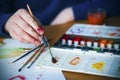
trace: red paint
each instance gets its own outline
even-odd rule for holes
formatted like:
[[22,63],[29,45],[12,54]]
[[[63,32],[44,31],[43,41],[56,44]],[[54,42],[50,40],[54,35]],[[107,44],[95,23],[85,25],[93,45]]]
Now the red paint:
[[69,38],[69,35],[64,35],[63,39],[64,38],[66,40],[70,39]]
[[76,37],[75,36],[74,41],[80,41],[81,39],[81,37]]
[[14,79],[19,78],[21,80],[26,80],[24,76],[22,75],[18,75],[16,76],[15,76],[9,79],[10,80],[16,80]]

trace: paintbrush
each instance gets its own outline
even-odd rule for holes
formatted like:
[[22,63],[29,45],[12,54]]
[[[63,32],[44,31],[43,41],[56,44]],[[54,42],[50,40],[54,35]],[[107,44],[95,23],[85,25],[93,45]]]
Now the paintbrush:
[[23,55],[18,58],[14,61],[12,63],[16,62],[17,61],[26,56],[35,50],[39,48],[45,44],[43,43],[38,46],[32,49]]
[[50,44],[47,42],[47,38],[44,36],[42,36],[42,38],[45,44],[48,48],[49,51],[52,58],[52,62],[55,63],[58,61],[54,58],[50,48]]
[[[42,38],[42,39],[45,44],[48,48],[51,56],[52,58],[52,62],[55,63],[58,61],[54,58],[50,49],[50,45],[47,41],[47,39],[43,33]],[[38,19],[33,15],[32,11],[27,3],[27,6],[29,13],[31,16],[32,18],[33,16],[33,19],[37,22],[37,26],[43,27],[42,26],[42,25]]]
[[20,72],[22,70],[33,58],[40,50],[42,48],[38,48],[40,49],[37,49],[33,55],[26,61],[18,71]]
[[33,64],[38,58],[42,52],[43,52],[45,47],[47,46],[43,45],[38,52],[38,54],[36,54],[36,55],[29,66],[26,68],[30,68]]

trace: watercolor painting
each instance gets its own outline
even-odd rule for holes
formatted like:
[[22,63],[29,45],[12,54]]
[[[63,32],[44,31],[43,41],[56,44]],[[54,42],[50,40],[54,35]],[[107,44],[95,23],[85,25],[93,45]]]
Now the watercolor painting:
[[24,48],[0,48],[0,59],[9,58],[16,57],[21,55],[30,49],[27,48],[26,49]]
[[32,48],[35,46],[31,44],[25,44],[11,38],[5,38],[7,39],[1,38],[0,39],[0,59],[10,58],[19,56],[26,52]]

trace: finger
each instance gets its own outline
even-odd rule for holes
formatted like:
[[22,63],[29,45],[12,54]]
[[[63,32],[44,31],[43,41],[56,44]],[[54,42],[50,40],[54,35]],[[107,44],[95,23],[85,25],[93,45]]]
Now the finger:
[[12,30],[12,32],[10,29],[10,36],[16,40],[17,40],[24,43],[30,43],[30,42],[24,39],[18,34],[17,35],[16,31]]
[[[24,36],[22,38],[29,43],[31,43],[35,45],[38,45],[42,42],[38,40],[33,38],[33,37],[26,33],[27,32],[22,31],[22,33]],[[18,33],[20,37],[22,35]]]
[[23,9],[19,9],[18,12],[21,17],[30,25],[37,31],[37,29],[39,26],[37,22],[36,22],[32,16],[29,15],[31,14],[27,13],[29,12]]
[[20,36],[25,40],[29,42],[35,44],[33,43],[37,40],[35,39],[24,31],[24,29],[23,31],[21,27],[20,29],[19,25],[15,24],[18,26],[16,30],[16,28],[15,27],[15,31],[18,36]]
[[18,22],[18,18],[16,21],[17,25],[18,25],[27,33],[31,36],[35,38],[37,40],[39,40],[38,36],[39,38],[39,34],[28,24],[27,25],[27,21],[26,23],[20,16],[19,20]]

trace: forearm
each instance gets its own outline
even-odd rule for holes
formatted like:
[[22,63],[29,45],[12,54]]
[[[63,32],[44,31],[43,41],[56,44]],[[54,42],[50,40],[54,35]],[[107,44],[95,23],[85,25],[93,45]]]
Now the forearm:
[[66,8],[60,12],[52,22],[51,25],[60,24],[65,23],[71,21],[75,20],[74,19],[74,15],[71,7],[67,7],[69,8]]

